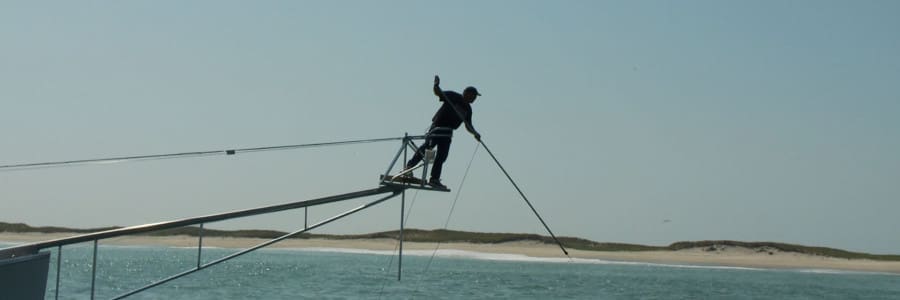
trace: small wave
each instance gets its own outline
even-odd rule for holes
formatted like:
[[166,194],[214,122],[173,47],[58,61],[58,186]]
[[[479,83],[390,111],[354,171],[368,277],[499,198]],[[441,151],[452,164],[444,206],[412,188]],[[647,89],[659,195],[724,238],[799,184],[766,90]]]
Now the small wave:
[[[436,251],[430,250],[405,250],[403,255],[420,256],[428,257],[433,254],[437,257],[450,258],[459,258],[498,261],[528,262],[543,263],[567,263],[590,264],[615,265],[652,266],[659,267],[686,268],[709,269],[740,270],[765,270],[759,268],[720,266],[671,264],[609,260],[582,258],[542,257],[535,257],[519,254],[497,253],[491,253],[451,249],[440,249]],[[269,251],[300,251],[323,252],[357,254],[386,255],[395,255],[397,251],[383,250],[373,250],[341,248],[310,247],[312,248],[289,248],[269,249]]]
[[823,274],[846,275],[883,275],[900,276],[900,274],[886,272],[868,271],[855,271],[847,270],[825,269],[792,269],[787,271],[802,273]]
[[[534,257],[520,254],[490,253],[451,249],[440,249],[435,252],[431,250],[405,250],[404,255],[429,257],[433,254],[437,257],[519,262],[550,263],[569,263],[603,265],[616,265],[639,266],[672,268],[691,269],[722,270],[757,271],[769,271],[811,273],[819,274],[866,275],[899,275],[894,273],[859,271],[851,271],[827,269],[797,269],[765,268],[730,266],[680,264],[609,260],[586,258]],[[302,251],[359,254],[380,255],[396,255],[397,251],[385,250],[375,250],[340,248],[314,247],[310,248],[285,248],[269,249],[265,251]]]

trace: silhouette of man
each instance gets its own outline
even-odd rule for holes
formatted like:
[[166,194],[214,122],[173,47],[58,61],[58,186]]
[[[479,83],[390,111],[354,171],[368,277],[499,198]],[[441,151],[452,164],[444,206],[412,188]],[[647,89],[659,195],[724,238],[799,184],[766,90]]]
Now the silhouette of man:
[[462,95],[453,91],[442,91],[439,86],[440,81],[439,77],[435,75],[433,92],[443,103],[432,119],[432,124],[426,136],[426,140],[417,150],[414,155],[406,164],[406,169],[412,168],[421,161],[425,150],[437,147],[437,151],[431,172],[431,177],[428,182],[432,187],[447,189],[441,182],[442,167],[448,156],[453,131],[465,122],[466,129],[480,142],[481,136],[472,125],[472,110],[471,105],[480,94],[475,87],[470,86],[465,88]]

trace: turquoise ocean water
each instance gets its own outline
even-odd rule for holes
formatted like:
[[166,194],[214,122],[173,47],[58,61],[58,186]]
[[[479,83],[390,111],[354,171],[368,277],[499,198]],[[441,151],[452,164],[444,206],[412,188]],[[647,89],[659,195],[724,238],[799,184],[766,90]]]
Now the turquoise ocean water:
[[[388,251],[383,252],[328,249],[263,249],[181,278],[133,296],[129,299],[400,299],[491,299],[504,298],[527,299],[900,299],[900,275],[814,270],[787,270],[667,265],[589,260],[539,259],[513,255],[484,254],[441,249],[431,261],[432,251],[407,251],[403,258],[403,280],[397,281],[397,256]],[[95,293],[97,299],[107,299],[154,281],[196,266],[197,248],[100,246]],[[60,287],[60,299],[90,299],[92,248],[89,244],[63,247]],[[53,248],[46,299],[55,299],[56,254]],[[233,249],[204,248],[203,261],[207,262],[237,251]]]

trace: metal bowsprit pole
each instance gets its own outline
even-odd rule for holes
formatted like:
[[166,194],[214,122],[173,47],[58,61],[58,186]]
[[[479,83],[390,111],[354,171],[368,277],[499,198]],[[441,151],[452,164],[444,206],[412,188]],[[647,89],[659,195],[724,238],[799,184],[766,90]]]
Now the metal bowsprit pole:
[[564,247],[562,243],[560,242],[546,223],[522,191],[508,173],[502,165],[491,151],[485,144],[482,140],[478,140],[491,157],[502,171],[518,192],[540,221],[544,227],[550,235],[559,246],[566,256],[570,256]]

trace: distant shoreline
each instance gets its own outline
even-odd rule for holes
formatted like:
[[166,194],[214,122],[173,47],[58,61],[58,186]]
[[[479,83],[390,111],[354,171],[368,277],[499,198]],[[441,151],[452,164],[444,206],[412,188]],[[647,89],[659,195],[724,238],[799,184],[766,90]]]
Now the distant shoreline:
[[[575,259],[664,264],[781,269],[831,270],[887,273],[900,274],[900,261],[879,261],[867,259],[846,259],[780,251],[762,252],[751,248],[720,245],[714,251],[707,248],[691,248],[679,250],[617,251],[601,251],[569,249],[570,256]],[[477,243],[451,242],[441,243],[439,249],[446,251],[453,250],[489,254],[505,254],[520,255],[533,258],[551,258],[568,259],[555,244],[549,244],[538,241],[513,241],[498,243]],[[336,239],[310,238],[308,239],[288,239],[270,246],[270,248],[288,248],[317,250],[326,249],[342,249],[372,251],[396,251],[398,240],[383,238],[375,239]],[[171,247],[197,247],[197,237],[183,235],[161,236],[151,236],[141,235],[100,240],[100,245],[154,246]],[[66,233],[22,233],[0,232],[0,242],[17,243],[30,243],[68,237],[78,234]],[[203,237],[203,247],[232,248],[247,248],[270,240],[259,238]],[[404,251],[434,251],[438,245],[433,242],[404,242]]]
[[[653,246],[634,244],[597,242],[575,237],[558,237],[565,247],[574,250],[601,251],[607,252],[676,251],[691,249],[701,249],[706,252],[715,252],[729,247],[751,249],[756,252],[765,254],[790,253],[845,259],[866,259],[880,261],[900,261],[900,255],[861,253],[832,248],[808,246],[773,242],[746,242],[726,240],[704,241],[686,241],[673,243],[667,246]],[[499,244],[511,242],[530,242],[556,245],[551,237],[534,234],[469,232],[462,231],[405,229],[403,238],[406,242],[488,244]],[[0,222],[0,233],[61,233],[70,236],[117,229],[122,227],[111,227],[87,229],[77,229],[62,227],[34,227],[21,223],[10,223]],[[272,239],[286,234],[286,232],[270,230],[218,230],[206,228],[201,231],[205,238],[219,237],[226,238],[249,238]],[[343,235],[314,234],[304,233],[291,238],[290,240],[300,239],[345,240],[399,239],[399,231],[388,231],[367,234]],[[201,234],[200,228],[193,226],[176,228],[136,235],[140,237],[153,236],[197,236]]]

